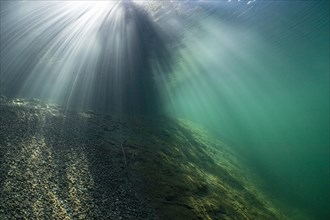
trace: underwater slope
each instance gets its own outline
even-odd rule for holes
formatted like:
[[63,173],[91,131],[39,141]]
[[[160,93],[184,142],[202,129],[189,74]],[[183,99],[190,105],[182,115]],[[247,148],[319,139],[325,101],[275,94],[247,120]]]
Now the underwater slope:
[[249,175],[237,157],[221,142],[211,138],[205,131],[185,121],[165,118],[123,117],[100,115],[93,112],[83,112],[65,111],[59,107],[39,100],[8,100],[2,96],[0,108],[0,198],[0,219],[176,219],[288,219],[276,210],[249,179]]

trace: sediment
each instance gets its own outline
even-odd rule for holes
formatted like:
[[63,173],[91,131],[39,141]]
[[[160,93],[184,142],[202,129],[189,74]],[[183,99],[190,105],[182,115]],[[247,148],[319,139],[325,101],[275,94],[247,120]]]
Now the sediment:
[[69,111],[56,105],[34,99],[30,100],[20,99],[10,100],[2,96],[0,110],[0,219],[227,219],[287,219],[263,194],[254,183],[251,173],[244,166],[237,155],[225,144],[209,135],[206,131],[190,122],[162,117],[130,116],[124,117],[100,114],[90,111]]

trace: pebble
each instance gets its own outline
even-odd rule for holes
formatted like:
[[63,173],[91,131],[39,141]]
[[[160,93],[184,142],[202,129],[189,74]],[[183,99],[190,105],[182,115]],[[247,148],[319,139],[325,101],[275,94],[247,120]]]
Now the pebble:
[[[139,192],[134,187],[134,183],[117,180],[126,178],[122,168],[123,160],[111,158],[118,153],[102,147],[106,142],[101,143],[92,135],[85,136],[85,132],[92,134],[104,135],[104,131],[116,130],[115,126],[103,127],[95,127],[94,122],[91,131],[86,130],[86,120],[81,120],[81,116],[73,112],[69,113],[69,117],[60,114],[58,109],[52,109],[52,106],[41,103],[33,105],[41,101],[35,99],[32,103],[22,99],[18,99],[12,102],[5,103],[0,106],[1,116],[0,146],[6,146],[0,150],[6,152],[6,157],[0,157],[0,165],[1,171],[0,181],[6,185],[8,190],[0,189],[1,198],[0,205],[0,219],[35,219],[39,218],[48,219],[54,215],[59,219],[69,219],[73,216],[78,219],[156,219],[146,202],[139,198]],[[5,136],[7,141],[6,145],[1,145],[1,136]],[[121,151],[119,147],[113,146],[117,151]],[[110,124],[112,117],[107,119]],[[31,110],[35,105],[36,111]],[[114,146],[116,142],[111,140]]]

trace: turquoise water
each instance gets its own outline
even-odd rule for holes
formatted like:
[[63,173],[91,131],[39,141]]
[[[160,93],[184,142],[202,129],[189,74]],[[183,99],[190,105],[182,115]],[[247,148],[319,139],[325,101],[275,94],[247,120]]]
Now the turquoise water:
[[[205,125],[217,135],[233,145],[247,158],[248,162],[264,179],[264,186],[274,198],[280,198],[282,202],[301,208],[318,219],[327,219],[329,215],[329,31],[329,9],[326,2],[283,2],[261,2],[240,16],[236,15],[222,19],[210,17],[199,20],[203,32],[197,37],[195,32],[187,36],[187,48],[180,50],[182,57],[166,92],[169,112],[176,116],[188,118]],[[234,13],[239,9],[231,7],[230,11]]]
[[292,207],[302,210],[316,219],[329,219],[329,208],[329,13],[329,2],[323,1],[129,1],[109,1],[87,2],[1,1],[1,93],[9,97],[39,98],[56,102],[71,108],[84,108],[99,111],[135,114],[160,114],[189,119],[202,125],[241,154],[251,168],[262,177],[262,187],[294,216],[295,211]]

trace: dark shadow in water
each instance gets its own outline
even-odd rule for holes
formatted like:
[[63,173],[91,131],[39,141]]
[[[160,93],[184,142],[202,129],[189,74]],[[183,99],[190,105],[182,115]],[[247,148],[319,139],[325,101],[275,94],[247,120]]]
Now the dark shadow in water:
[[[117,4],[109,13],[103,22],[99,31],[99,37],[101,44],[102,51],[98,62],[98,66],[96,78],[97,85],[94,91],[93,106],[108,111],[126,113],[135,113],[150,114],[159,112],[161,108],[159,94],[153,78],[155,74],[163,74],[170,71],[172,64],[172,55],[175,51],[170,51],[168,44],[169,39],[165,39],[165,34],[160,31],[156,24],[146,12],[146,11],[130,1],[124,1]],[[161,68],[161,71],[155,73],[152,67],[158,64]]]

